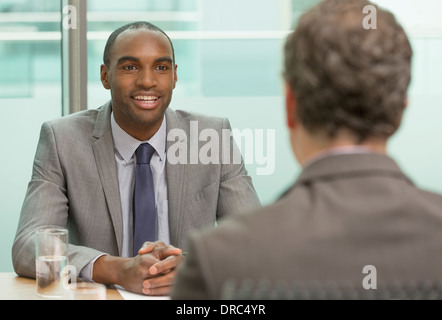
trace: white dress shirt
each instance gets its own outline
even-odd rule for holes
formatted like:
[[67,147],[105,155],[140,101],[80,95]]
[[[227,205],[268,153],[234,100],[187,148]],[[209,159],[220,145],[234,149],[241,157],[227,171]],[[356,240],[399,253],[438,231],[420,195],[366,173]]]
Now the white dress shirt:
[[150,164],[154,181],[156,206],[157,210],[157,239],[169,244],[170,243],[168,219],[168,207],[167,184],[166,173],[165,169],[166,163],[166,123],[165,116],[160,128],[150,140],[146,141],[140,141],[134,138],[124,131],[116,122],[113,113],[111,115],[111,125],[114,142],[115,160],[116,160],[120,194],[123,223],[123,238],[122,257],[128,257],[132,256],[133,231],[133,214],[132,210],[133,204],[133,195],[136,165],[135,157],[135,153],[139,145],[148,142],[156,151],[153,155]]
[[[114,149],[117,171],[121,204],[123,227],[122,257],[128,257],[132,256],[133,248],[133,193],[135,178],[136,163],[135,159],[136,155],[135,153],[140,144],[149,143],[155,150],[150,163],[154,182],[157,213],[157,240],[160,240],[169,245],[170,243],[168,215],[168,201],[166,171],[166,136],[167,130],[165,116],[160,128],[150,140],[146,141],[140,141],[131,136],[120,127],[115,120],[113,113],[111,113],[111,127],[114,143]],[[92,281],[93,269],[93,264],[102,254],[90,262],[80,273],[79,277],[85,280]]]

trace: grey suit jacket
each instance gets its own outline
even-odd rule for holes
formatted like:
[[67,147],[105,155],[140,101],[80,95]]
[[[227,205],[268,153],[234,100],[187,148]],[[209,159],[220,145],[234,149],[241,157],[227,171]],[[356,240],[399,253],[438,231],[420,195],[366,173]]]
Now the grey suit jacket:
[[[68,227],[69,232],[69,263],[75,266],[78,274],[96,255],[104,253],[116,256],[121,255],[123,234],[121,208],[112,134],[110,124],[111,102],[96,110],[85,111],[43,124],[34,162],[32,177],[26,194],[12,251],[14,269],[18,275],[35,278],[34,232],[42,226],[49,225]],[[179,164],[173,165],[168,162],[166,168],[169,208],[169,223],[171,244],[185,250],[183,238],[192,229],[215,225],[215,222],[227,216],[245,212],[257,207],[260,203],[243,163],[237,164]],[[209,128],[216,130],[220,135],[222,130],[231,128],[229,122],[225,119],[210,117],[168,109],[166,113],[167,131],[174,129],[181,129],[188,134],[187,144],[195,143],[196,137],[189,134],[190,121],[198,121],[199,131]],[[168,140],[167,149],[176,142]]]
[[371,268],[364,271],[364,266],[374,266],[376,270],[376,282],[387,284],[396,280],[405,282],[442,279],[442,196],[418,189],[401,171],[391,158],[377,154],[351,154],[330,156],[313,163],[305,169],[291,189],[273,205],[259,209],[254,213],[232,219],[213,231],[194,232],[189,239],[189,251],[185,262],[179,270],[172,293],[173,299],[221,299],[230,285],[235,291],[246,278],[250,287],[257,286],[265,280],[275,285],[281,283],[286,285],[303,284],[307,287],[312,283],[323,285],[332,282],[340,285],[349,283],[361,287],[365,276],[375,277]]

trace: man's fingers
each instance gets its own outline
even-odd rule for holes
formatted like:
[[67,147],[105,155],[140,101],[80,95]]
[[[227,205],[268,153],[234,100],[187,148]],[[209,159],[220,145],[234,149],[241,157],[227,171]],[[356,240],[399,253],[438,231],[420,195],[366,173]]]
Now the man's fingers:
[[145,242],[138,252],[140,255],[152,252],[156,247],[163,247],[167,245],[164,242],[160,241],[156,241],[154,242]]
[[151,243],[140,249],[138,253],[140,255],[148,253],[151,253],[159,259],[161,260],[167,258],[168,256],[175,255],[180,255],[182,252],[182,250],[171,245],[163,245],[156,243]]
[[152,275],[157,275],[163,273],[167,273],[174,268],[180,263],[181,259],[179,256],[172,255],[156,263],[149,268],[149,273]]
[[159,259],[164,259],[170,256],[177,256],[181,254],[182,252],[182,250],[171,245],[169,245],[167,246],[154,248],[154,249],[156,256],[158,256]]
[[171,289],[172,291],[172,286],[163,286],[165,287],[155,288],[151,289],[143,288],[143,294],[151,296],[166,296],[170,295]]
[[145,280],[143,283],[143,293],[147,295],[166,295],[170,294],[170,291],[172,287],[177,272],[178,271],[174,270],[167,274]]

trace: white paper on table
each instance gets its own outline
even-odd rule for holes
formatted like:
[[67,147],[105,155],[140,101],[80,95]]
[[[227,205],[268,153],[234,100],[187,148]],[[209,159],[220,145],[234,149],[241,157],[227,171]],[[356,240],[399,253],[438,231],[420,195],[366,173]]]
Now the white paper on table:
[[148,296],[140,294],[138,294],[130,292],[119,286],[115,286],[120,294],[123,298],[125,300],[170,300],[170,296]]

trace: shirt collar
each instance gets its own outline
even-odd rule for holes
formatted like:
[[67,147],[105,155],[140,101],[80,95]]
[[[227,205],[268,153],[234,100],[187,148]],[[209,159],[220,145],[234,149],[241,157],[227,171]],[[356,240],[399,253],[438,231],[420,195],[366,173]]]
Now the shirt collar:
[[131,136],[120,127],[115,120],[113,112],[111,114],[111,127],[114,143],[115,150],[119,153],[126,163],[130,161],[139,145],[147,142],[153,147],[160,158],[161,162],[165,159],[166,153],[166,126],[165,115],[160,128],[149,140],[145,141],[140,141]]

